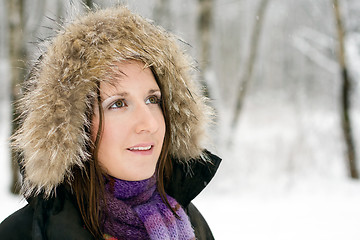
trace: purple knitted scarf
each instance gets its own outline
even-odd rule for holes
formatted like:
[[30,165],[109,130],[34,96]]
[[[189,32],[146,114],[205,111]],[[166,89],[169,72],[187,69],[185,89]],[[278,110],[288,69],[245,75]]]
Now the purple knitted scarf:
[[176,218],[172,212],[162,200],[156,188],[156,179],[155,175],[148,179],[140,181],[126,181],[113,178],[107,181],[105,188],[106,192],[106,206],[104,206],[103,219],[103,231],[107,238],[114,239],[179,239],[184,240],[195,239],[195,235],[188,217],[185,212],[177,202],[171,197],[167,195],[167,199],[180,218]]

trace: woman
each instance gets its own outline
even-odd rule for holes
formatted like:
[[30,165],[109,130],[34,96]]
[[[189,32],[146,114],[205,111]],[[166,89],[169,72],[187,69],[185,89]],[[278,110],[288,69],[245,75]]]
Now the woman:
[[26,84],[26,91],[19,105],[23,114],[23,125],[13,137],[14,145],[24,158],[20,163],[23,177],[22,191],[29,204],[6,219],[0,226],[0,236],[4,239],[197,239],[213,239],[212,234],[206,222],[191,202],[203,189],[215,174],[221,160],[201,147],[208,118],[212,114],[191,79],[192,66],[186,56],[177,45],[175,37],[123,7],[93,12],[76,20],[54,38],[36,64]]

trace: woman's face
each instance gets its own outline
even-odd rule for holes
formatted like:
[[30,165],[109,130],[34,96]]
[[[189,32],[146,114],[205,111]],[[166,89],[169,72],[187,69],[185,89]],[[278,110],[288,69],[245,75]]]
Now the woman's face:
[[[111,83],[105,82],[101,83],[100,87],[101,105],[104,112],[103,129],[99,145],[98,158],[100,166],[110,175],[123,180],[134,181],[146,179],[150,177],[154,174],[157,162],[162,148],[165,132],[165,123],[162,111],[160,106],[161,96],[160,89],[150,69],[144,67],[143,63],[134,61],[117,63],[118,68],[112,76]],[[92,121],[92,126],[91,133],[93,142],[95,140],[99,125],[99,115],[98,106],[95,106],[95,112]]]

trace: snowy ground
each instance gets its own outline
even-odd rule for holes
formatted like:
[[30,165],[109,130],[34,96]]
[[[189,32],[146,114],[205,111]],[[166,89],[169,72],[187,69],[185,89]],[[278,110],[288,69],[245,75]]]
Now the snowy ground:
[[[208,221],[213,230],[216,239],[235,239],[258,240],[262,239],[283,240],[301,240],[305,239],[314,240],[354,240],[359,239],[360,233],[359,223],[360,217],[360,205],[359,207],[360,194],[354,195],[342,195],[324,194],[312,195],[297,193],[287,196],[271,196],[266,197],[262,196],[254,196],[218,195],[210,197],[201,197],[196,202]],[[357,184],[355,188],[359,189],[359,184]]]

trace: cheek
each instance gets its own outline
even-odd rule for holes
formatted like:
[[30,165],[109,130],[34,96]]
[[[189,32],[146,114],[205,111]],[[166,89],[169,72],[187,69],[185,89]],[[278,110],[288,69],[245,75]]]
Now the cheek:
[[164,139],[166,128],[165,119],[163,113],[162,114],[162,110],[158,116],[158,121],[160,124],[160,131],[159,131]]
[[103,143],[103,145],[107,145],[109,146],[115,144],[123,144],[129,136],[131,129],[131,124],[123,119],[122,118],[107,116],[106,120],[103,123],[103,127],[101,137],[101,143]]
[[92,118],[91,123],[90,131],[91,139],[92,142],[95,142],[98,131],[99,125],[99,121],[98,117],[94,115]]
[[166,127],[165,122],[163,117],[162,120],[161,131],[162,139],[164,139],[166,130]]

